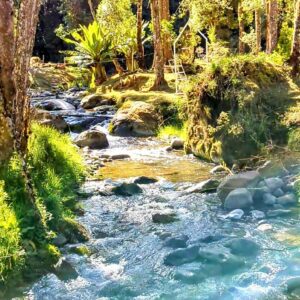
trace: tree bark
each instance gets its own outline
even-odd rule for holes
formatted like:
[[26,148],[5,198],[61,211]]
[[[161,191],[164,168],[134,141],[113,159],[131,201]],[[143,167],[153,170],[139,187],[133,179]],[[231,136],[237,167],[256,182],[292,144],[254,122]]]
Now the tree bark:
[[243,41],[243,39],[245,32],[244,15],[242,1],[240,0],[238,6],[238,14],[239,32],[239,44],[238,48],[240,54],[244,54],[245,52],[245,45]]
[[294,31],[293,42],[291,55],[290,60],[290,64],[291,64],[293,68],[292,72],[294,76],[300,73],[300,0],[296,0],[295,12]]
[[145,69],[144,52],[144,48],[142,39],[143,21],[143,0],[138,0],[137,3],[137,48],[138,62],[139,68],[144,69]]
[[258,54],[261,50],[261,35],[262,37],[261,30],[262,30],[261,25],[262,20],[261,13],[261,9],[257,8],[255,11],[255,23],[256,41],[256,54]]
[[[171,37],[170,34],[166,32],[166,33],[163,34],[163,45],[164,61],[165,65],[173,56],[172,45]],[[160,3],[160,7],[161,13],[160,11],[162,21],[170,22],[170,5],[169,0],[161,0]]]
[[88,2],[88,3],[90,10],[92,16],[95,21],[96,18],[95,12],[92,0],[87,0]]
[[107,76],[105,68],[101,63],[95,63],[94,69],[95,81],[98,86],[107,80]]
[[274,51],[277,45],[278,39],[278,1],[276,0],[268,0],[266,3],[267,26],[266,31],[266,51],[269,55],[270,54]]
[[160,6],[159,2],[162,0],[151,0],[151,9],[153,26],[154,32],[153,31],[154,47],[155,51],[154,56],[154,61],[155,79],[154,84],[152,89],[156,89],[160,87],[161,85],[165,84],[164,71],[164,59],[163,46],[161,32],[161,27]]
[[119,59],[113,59],[113,63],[117,72],[119,75],[123,75],[124,74],[124,70],[122,66],[120,64],[118,60]]

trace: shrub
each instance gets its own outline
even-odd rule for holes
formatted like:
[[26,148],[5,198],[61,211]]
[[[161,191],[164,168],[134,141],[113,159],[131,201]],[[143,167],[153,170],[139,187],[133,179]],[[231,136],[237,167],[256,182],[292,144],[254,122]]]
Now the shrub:
[[300,151],[300,128],[296,128],[296,129],[290,131],[288,141],[288,146],[290,150],[295,151]]

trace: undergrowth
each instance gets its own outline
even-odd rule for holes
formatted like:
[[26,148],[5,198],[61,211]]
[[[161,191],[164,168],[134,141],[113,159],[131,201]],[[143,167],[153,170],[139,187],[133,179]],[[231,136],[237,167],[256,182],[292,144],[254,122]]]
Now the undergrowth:
[[[68,136],[60,133],[54,129],[33,124],[28,147],[28,160],[32,183],[37,198],[33,205],[26,191],[22,171],[22,161],[16,154],[4,165],[0,169],[0,276],[0,287],[8,279],[13,277],[16,270],[31,266],[38,268],[45,264],[52,264],[59,256],[59,251],[51,245],[51,241],[62,227],[66,227],[74,217],[74,211],[77,205],[75,189],[83,179],[85,174],[85,168],[81,157],[77,150],[72,144]],[[32,274],[27,274],[29,278]]]

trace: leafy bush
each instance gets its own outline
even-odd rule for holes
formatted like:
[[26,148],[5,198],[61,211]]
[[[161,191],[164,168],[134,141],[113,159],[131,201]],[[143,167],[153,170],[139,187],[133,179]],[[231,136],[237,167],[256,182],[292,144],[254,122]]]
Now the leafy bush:
[[190,99],[188,113],[189,117],[188,136],[188,148],[197,155],[209,160],[218,161],[222,160],[229,164],[259,153],[271,142],[277,144],[286,144],[288,129],[282,122],[282,115],[287,111],[287,107],[292,103],[289,93],[289,83],[285,69],[281,65],[272,63],[269,58],[262,54],[257,57],[251,55],[235,56],[214,60],[202,73],[192,79],[188,93]]
[[300,151],[300,128],[296,128],[298,129],[291,130],[289,134],[288,142],[288,146],[290,150],[296,151]]

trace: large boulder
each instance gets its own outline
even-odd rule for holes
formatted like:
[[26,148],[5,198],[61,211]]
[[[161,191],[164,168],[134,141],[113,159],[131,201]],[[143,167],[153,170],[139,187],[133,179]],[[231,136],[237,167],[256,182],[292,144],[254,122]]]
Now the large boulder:
[[[238,188],[254,188],[261,179],[261,178],[260,174],[256,171],[248,171],[250,172],[245,172],[233,175],[226,178],[224,180],[219,186],[217,191],[219,198],[223,201],[224,201],[230,192]],[[236,207],[239,208],[241,207]]]
[[34,120],[43,125],[50,126],[57,129],[61,131],[65,131],[68,127],[68,125],[64,119],[61,115],[55,115],[45,110],[35,110],[34,115]]
[[67,110],[71,110],[71,111],[75,110],[75,107],[71,104],[61,99],[48,99],[50,100],[45,100],[41,102],[36,103],[35,106],[38,108],[49,111],[54,111]]
[[150,104],[143,102],[129,102],[124,105],[117,113],[113,119],[111,123],[110,130],[112,134],[119,136],[132,136],[141,137],[154,136],[158,129],[160,118],[159,114],[156,111],[154,106]]
[[83,98],[81,102],[81,106],[85,109],[92,109],[99,106],[106,105],[113,105],[116,103],[115,100],[114,100],[110,98],[106,98],[102,95],[96,94],[92,94]]
[[251,207],[253,203],[253,201],[252,194],[245,188],[238,188],[229,193],[225,200],[224,205],[225,209],[229,210],[242,209],[247,209]]
[[91,149],[100,149],[107,148],[109,145],[107,138],[105,134],[99,130],[91,129],[80,134],[75,138],[74,143],[78,146],[83,148],[84,147],[88,147]]

